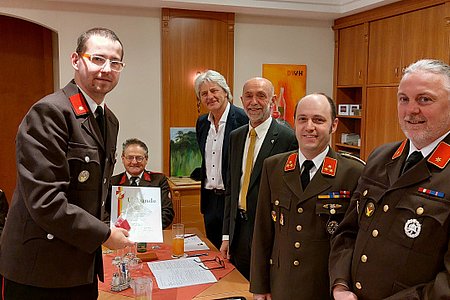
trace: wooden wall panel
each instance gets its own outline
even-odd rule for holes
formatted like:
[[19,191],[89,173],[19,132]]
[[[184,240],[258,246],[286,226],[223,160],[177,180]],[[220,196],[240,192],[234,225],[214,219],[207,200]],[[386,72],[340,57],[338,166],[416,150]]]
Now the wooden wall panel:
[[199,114],[206,113],[197,101],[194,90],[194,80],[197,73],[210,69],[214,69],[224,75],[231,89],[233,85],[234,47],[234,13],[223,13],[169,9],[163,8],[162,13],[162,48],[163,124],[163,172],[170,175],[169,163],[170,127],[194,127]]

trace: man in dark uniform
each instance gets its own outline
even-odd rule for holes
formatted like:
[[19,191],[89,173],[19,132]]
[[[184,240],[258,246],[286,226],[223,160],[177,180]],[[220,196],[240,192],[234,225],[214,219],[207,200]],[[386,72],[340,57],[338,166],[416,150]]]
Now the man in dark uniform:
[[122,44],[114,32],[104,28],[94,28],[84,33],[79,37],[76,51],[71,56],[71,63],[75,71],[73,80],[68,85],[34,104],[21,123],[16,137],[17,183],[2,236],[0,255],[0,272],[5,278],[4,293],[5,299],[97,299],[98,294],[97,279],[103,280],[101,244],[111,249],[118,249],[134,245],[127,237],[128,232],[120,228],[111,228],[101,221],[114,165],[118,127],[118,120],[105,104],[105,97],[117,84],[124,65]]
[[399,123],[407,138],[402,142],[390,143],[377,148],[370,156],[357,188],[352,199],[351,206],[333,238],[330,259],[330,275],[334,299],[450,299],[450,169],[448,165],[450,155],[450,66],[442,62],[434,60],[421,60],[407,67],[398,88],[397,101]]
[[175,214],[174,213],[169,186],[167,178],[164,174],[145,170],[148,160],[148,148],[145,143],[138,139],[134,138],[125,141],[122,146],[122,162],[126,170],[127,171],[111,177],[111,185],[118,186],[131,186],[154,187],[159,187],[161,190],[161,209],[162,225],[163,229],[167,228],[173,220]]
[[260,186],[252,248],[250,291],[254,293],[254,299],[329,299],[328,259],[331,236],[340,223],[349,204],[350,197],[356,186],[364,164],[354,159],[342,156],[331,149],[329,145],[331,135],[337,128],[336,108],[332,99],[322,94],[312,94],[306,96],[298,102],[295,112],[295,131],[299,146],[298,151],[283,153],[267,158],[264,163]]
[[205,229],[207,238],[211,241],[218,250],[222,242],[222,233],[224,206],[224,202],[227,173],[229,136],[231,131],[243,125],[248,123],[248,118],[242,109],[231,104],[232,95],[224,77],[219,73],[213,70],[209,70],[198,75],[195,81],[195,90],[197,98],[209,112],[199,117],[196,124],[196,130],[197,140],[202,157],[201,180],[200,210],[204,218]]
[[[263,163],[266,158],[275,154],[299,148],[293,130],[279,123],[270,117],[271,107],[275,104],[276,97],[272,83],[268,79],[256,77],[249,80],[244,84],[241,100],[245,111],[250,121],[247,126],[243,126],[233,131],[230,136],[228,177],[225,204],[223,232],[223,240],[220,250],[224,258],[230,259],[242,275],[250,280],[250,266],[251,248],[261,172]],[[252,147],[252,132],[254,132],[254,142]]]

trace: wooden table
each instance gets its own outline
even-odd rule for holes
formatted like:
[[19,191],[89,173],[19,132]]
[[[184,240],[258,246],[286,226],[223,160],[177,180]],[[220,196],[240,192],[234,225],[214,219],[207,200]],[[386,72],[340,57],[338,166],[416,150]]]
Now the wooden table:
[[[253,299],[252,295],[249,291],[249,282],[235,269],[221,279],[216,283],[209,287],[192,299],[206,300],[209,299],[215,299],[236,296],[245,296],[249,300]],[[131,298],[116,293],[112,293],[99,290],[99,300],[130,300]],[[188,228],[185,232],[192,233],[196,233],[201,239],[207,243],[211,250],[218,251],[206,237],[196,228]],[[164,244],[171,244],[171,230],[164,230]]]

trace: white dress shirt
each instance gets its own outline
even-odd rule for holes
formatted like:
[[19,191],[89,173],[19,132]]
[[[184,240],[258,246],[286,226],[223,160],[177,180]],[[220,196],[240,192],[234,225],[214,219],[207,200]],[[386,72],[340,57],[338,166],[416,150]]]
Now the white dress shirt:
[[222,178],[222,168],[228,166],[222,166],[222,153],[224,137],[225,133],[226,121],[229,113],[230,107],[230,103],[227,103],[227,106],[219,122],[217,131],[214,122],[213,117],[211,113],[209,113],[208,118],[211,124],[209,129],[205,147],[205,162],[206,172],[205,189],[218,189],[225,190],[224,181],[225,179]]

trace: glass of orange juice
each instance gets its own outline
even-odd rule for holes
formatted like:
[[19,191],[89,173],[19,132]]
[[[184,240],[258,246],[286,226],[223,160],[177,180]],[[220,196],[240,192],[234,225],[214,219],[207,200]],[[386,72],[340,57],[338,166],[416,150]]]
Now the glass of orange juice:
[[184,224],[178,223],[172,225],[172,257],[175,258],[179,258],[184,256],[184,233],[185,231]]

